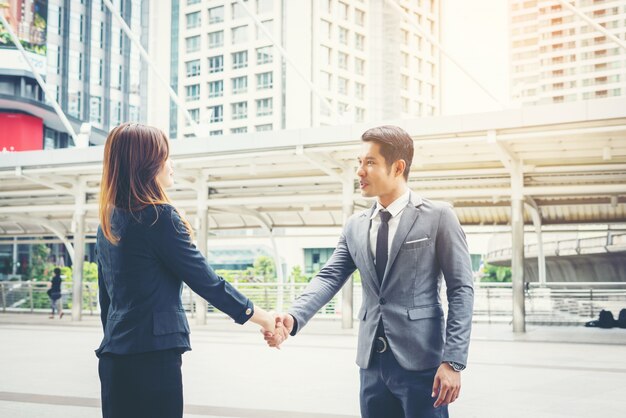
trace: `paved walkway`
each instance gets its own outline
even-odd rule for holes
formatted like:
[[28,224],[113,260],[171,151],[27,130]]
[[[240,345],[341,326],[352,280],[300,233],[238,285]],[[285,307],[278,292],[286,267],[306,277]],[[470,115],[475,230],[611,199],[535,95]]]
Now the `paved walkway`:
[[[224,318],[211,318],[206,326],[192,325],[192,352],[184,354],[185,417],[190,418],[223,417],[252,418],[323,418],[359,416],[358,401],[358,369],[355,364],[356,330],[341,331],[339,321],[313,320],[300,336],[288,340],[280,351],[267,349],[254,325],[239,326]],[[529,327],[527,334],[517,336],[510,332],[510,326],[477,324],[474,328],[469,367],[463,374],[462,396],[450,409],[452,418],[618,418],[626,415],[626,329],[603,330],[578,327]],[[34,314],[0,314],[0,418],[100,418],[97,360],[92,351],[100,342],[101,332],[98,317],[86,317],[78,324],[68,318],[49,320],[47,316]]]

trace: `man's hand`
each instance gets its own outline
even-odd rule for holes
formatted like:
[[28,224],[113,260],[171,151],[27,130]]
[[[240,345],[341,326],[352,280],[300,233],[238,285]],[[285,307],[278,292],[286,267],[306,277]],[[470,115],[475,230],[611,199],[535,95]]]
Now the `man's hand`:
[[294,318],[289,314],[286,313],[282,314],[275,314],[275,333],[264,332],[264,338],[269,346],[272,347],[280,348],[280,344],[286,340],[293,329],[294,323]]
[[433,398],[437,396],[434,406],[436,408],[440,406],[447,405],[455,401],[459,396],[461,385],[461,381],[460,372],[455,371],[448,363],[442,363],[438,369],[434,379],[432,395]]

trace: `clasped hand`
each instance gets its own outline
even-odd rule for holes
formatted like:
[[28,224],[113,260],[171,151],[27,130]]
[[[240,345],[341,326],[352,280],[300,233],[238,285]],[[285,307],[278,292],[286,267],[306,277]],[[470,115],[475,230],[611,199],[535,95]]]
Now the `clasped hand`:
[[289,314],[274,314],[274,328],[273,332],[267,327],[261,330],[265,340],[269,347],[274,347],[280,350],[280,345],[286,340],[293,329],[294,323],[293,317]]

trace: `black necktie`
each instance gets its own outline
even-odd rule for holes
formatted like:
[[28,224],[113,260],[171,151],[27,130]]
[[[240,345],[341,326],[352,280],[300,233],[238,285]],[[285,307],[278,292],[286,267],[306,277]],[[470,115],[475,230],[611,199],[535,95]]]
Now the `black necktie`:
[[391,217],[391,213],[384,211],[379,211],[381,222],[379,226],[377,235],[375,265],[379,283],[382,284],[388,258],[388,239],[389,227],[388,223]]

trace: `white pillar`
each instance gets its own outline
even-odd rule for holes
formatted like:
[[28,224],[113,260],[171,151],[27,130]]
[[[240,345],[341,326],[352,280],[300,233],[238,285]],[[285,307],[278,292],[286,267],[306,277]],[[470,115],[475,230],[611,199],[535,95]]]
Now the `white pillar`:
[[80,179],[76,189],[75,204],[76,205],[73,222],[74,224],[74,258],[72,270],[73,282],[72,321],[80,321],[82,317],[82,293],[83,271],[83,265],[85,250],[85,213],[86,195],[85,191],[86,183]]
[[[198,249],[206,259],[208,255],[207,245],[208,235],[208,184],[203,174],[198,180],[197,193],[197,221],[198,219],[196,234],[197,232],[196,240]],[[206,324],[207,318],[208,303],[204,298],[194,293],[194,297],[196,309],[196,324],[201,325]]]
[[13,242],[13,246],[12,269],[12,273],[13,275],[17,274],[18,254],[18,242],[17,237],[14,237]]
[[[354,309],[353,292],[353,276],[351,276],[342,288],[342,329],[349,329],[353,328],[353,313]],[[345,225],[348,219],[352,215],[354,208],[354,200],[353,202],[354,186],[353,173],[345,173],[345,178],[342,183],[342,199],[343,225]]]
[[545,287],[547,282],[546,277],[546,270],[545,255],[543,247],[542,234],[542,222],[539,210],[535,205],[528,205],[529,211],[531,215],[535,229],[537,237],[537,250],[538,272],[538,279],[540,287]]
[[513,331],[517,333],[525,332],[524,267],[524,226],[523,211],[524,207],[523,192],[523,175],[521,162],[516,160],[511,160],[511,186],[512,190],[511,207],[512,250],[512,259],[511,263],[512,273],[513,311]]

